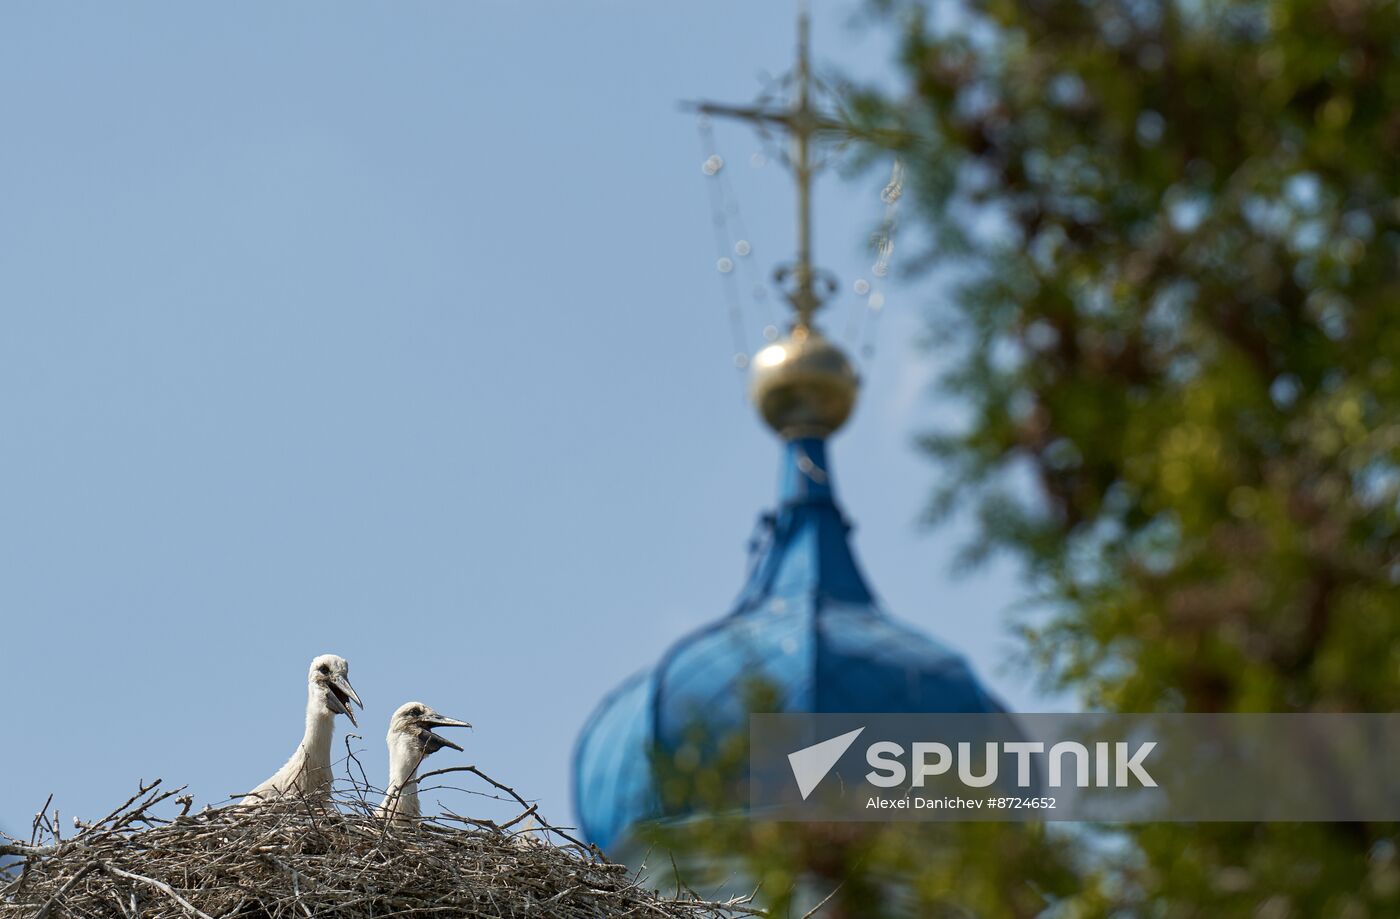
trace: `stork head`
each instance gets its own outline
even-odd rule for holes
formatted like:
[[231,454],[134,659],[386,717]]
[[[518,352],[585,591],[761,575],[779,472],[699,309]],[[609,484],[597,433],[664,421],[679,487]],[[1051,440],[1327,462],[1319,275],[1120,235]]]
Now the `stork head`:
[[459,745],[434,733],[431,729],[435,727],[472,727],[469,723],[446,717],[421,702],[408,702],[398,708],[391,718],[387,741],[390,747],[406,746],[420,758],[431,754],[446,746],[459,751],[464,750]]
[[316,657],[311,663],[308,678],[309,690],[313,703],[318,702],[331,714],[344,714],[351,720],[352,724],[358,726],[353,712],[352,703],[363,708],[363,704],[348,680],[348,661],[336,655],[327,654]]

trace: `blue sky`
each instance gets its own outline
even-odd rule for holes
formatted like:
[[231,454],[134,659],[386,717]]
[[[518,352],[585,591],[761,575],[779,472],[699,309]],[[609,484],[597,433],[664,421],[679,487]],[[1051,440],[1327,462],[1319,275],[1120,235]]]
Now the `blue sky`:
[[[745,403],[725,317],[695,119],[677,110],[680,98],[749,99],[791,60],[792,10],[787,3],[609,1],[589,3],[5,4],[0,18],[0,616],[0,673],[7,695],[0,745],[0,826],[19,830],[51,791],[64,814],[101,815],[146,777],[188,784],[202,803],[250,788],[284,761],[300,735],[306,662],[323,650],[344,654],[367,708],[360,733],[371,778],[383,781],[383,730],[394,707],[414,697],[476,725],[457,761],[473,762],[535,798],[556,822],[571,820],[567,768],[574,737],[597,699],[686,631],[722,614],[738,589],[754,516],[772,502],[779,448]],[[1007,566],[952,577],[952,555],[966,533],[921,530],[917,515],[937,472],[910,446],[918,429],[957,410],[928,397],[932,361],[915,344],[934,287],[893,281],[858,414],[833,447],[837,479],[868,574],[892,612],[963,649],[1004,697],[1023,709],[1044,707],[1008,661],[1004,613],[1020,596]],[[850,283],[869,274],[864,242],[879,217],[882,174],[823,182],[817,200],[817,257],[844,282],[826,325],[839,334],[856,302]],[[716,127],[762,273],[791,251],[790,188],[784,173],[749,161],[759,145],[744,128]],[[875,79],[886,73],[889,37],[852,26],[853,5],[817,2],[814,33],[818,63]],[[766,315],[750,310],[745,333],[756,343]]]

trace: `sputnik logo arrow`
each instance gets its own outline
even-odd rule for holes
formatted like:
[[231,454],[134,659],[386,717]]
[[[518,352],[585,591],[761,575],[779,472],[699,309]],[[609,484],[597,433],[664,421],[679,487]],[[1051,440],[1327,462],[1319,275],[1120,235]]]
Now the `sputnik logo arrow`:
[[830,771],[866,728],[862,727],[852,731],[801,749],[789,754],[788,758],[801,795],[804,801]]

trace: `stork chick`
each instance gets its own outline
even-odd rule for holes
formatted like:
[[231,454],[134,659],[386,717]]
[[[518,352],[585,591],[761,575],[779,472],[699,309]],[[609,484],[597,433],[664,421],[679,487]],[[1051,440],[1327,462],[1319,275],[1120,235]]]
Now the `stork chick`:
[[434,733],[432,727],[472,727],[469,723],[446,717],[420,702],[409,702],[401,706],[392,716],[386,740],[389,751],[390,775],[387,794],[378,810],[379,816],[402,821],[417,819],[421,814],[418,795],[417,771],[423,759],[446,746],[462,752],[462,747]]
[[317,657],[311,663],[308,675],[308,695],[303,738],[293,755],[282,768],[243,798],[243,805],[256,805],[288,797],[304,798],[321,803],[329,802],[332,778],[330,762],[330,751],[334,730],[334,719],[337,714],[344,714],[357,726],[351,703],[364,708],[360,698],[348,681],[348,662],[337,655],[326,654]]

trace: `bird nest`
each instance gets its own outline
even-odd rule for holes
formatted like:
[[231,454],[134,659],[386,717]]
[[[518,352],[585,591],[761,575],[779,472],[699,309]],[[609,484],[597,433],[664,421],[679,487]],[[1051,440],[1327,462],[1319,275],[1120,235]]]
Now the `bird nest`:
[[624,866],[608,862],[599,851],[540,819],[533,805],[471,766],[427,774],[470,773],[491,787],[491,795],[522,808],[513,819],[498,822],[453,814],[402,823],[376,817],[365,786],[336,794],[336,808],[304,801],[249,807],[224,807],[191,813],[192,798],[153,782],[107,816],[64,837],[47,806],[37,817],[28,843],[0,837],[0,854],[23,859],[0,876],[0,919],[52,919],[57,915],[103,919],[222,919],[236,917],[503,917],[632,917],[715,919],[758,914],[743,898],[712,902],[688,890],[667,898],[639,884]]

